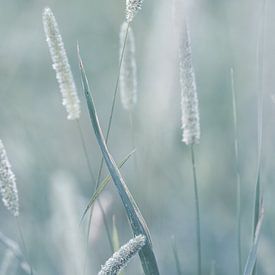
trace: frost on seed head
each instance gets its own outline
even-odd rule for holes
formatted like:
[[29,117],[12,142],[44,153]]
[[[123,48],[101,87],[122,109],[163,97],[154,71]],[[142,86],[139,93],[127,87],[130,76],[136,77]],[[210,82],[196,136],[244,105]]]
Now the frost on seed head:
[[126,0],[126,22],[128,23],[132,22],[133,19],[137,13],[141,8],[142,6],[143,0]]
[[179,72],[180,76],[181,98],[182,122],[182,128],[183,132],[182,141],[188,145],[192,144],[199,143],[200,137],[200,126],[199,107],[195,77],[192,61],[191,41],[188,28],[186,24],[184,24],[183,28],[180,32],[179,37]]
[[126,244],[120,248],[117,252],[114,253],[112,257],[108,259],[106,263],[102,266],[100,271],[97,275],[107,275],[116,274],[127,265],[132,258],[138,253],[145,244],[146,242],[146,237],[143,235],[138,235],[138,236],[132,239]]
[[0,139],[0,190],[2,198],[2,200],[5,206],[14,216],[18,216],[19,214],[19,202],[15,176],[11,169],[11,166],[9,161],[2,141]]
[[[131,27],[125,22],[121,25],[120,38],[120,59],[122,54],[123,48],[124,49],[124,53],[121,66],[120,85],[120,91],[121,99],[123,107],[127,110],[131,110],[137,101],[137,69],[135,57],[135,44],[134,35]],[[124,48],[124,43],[126,35],[127,29],[128,27],[128,31],[127,40],[125,43],[125,48]]]
[[53,64],[53,68],[56,72],[56,76],[63,99],[62,103],[65,107],[68,114],[67,117],[70,120],[78,119],[80,116],[80,102],[77,93],[75,84],[67,56],[61,36],[59,30],[56,20],[50,8],[45,8],[43,14],[43,21],[44,29],[52,60]]

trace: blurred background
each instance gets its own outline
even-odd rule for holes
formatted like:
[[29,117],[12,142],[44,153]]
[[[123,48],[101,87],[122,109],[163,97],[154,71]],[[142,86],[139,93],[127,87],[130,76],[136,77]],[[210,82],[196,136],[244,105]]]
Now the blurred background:
[[[97,176],[101,155],[90,122],[82,92],[75,45],[78,41],[95,100],[102,129],[106,130],[118,70],[119,40],[120,26],[124,19],[125,0],[60,0],[56,1],[22,0],[0,0],[0,84],[0,137],[4,143],[17,178],[20,203],[20,221],[32,265],[38,275],[55,274],[82,274],[85,260],[87,237],[87,218],[80,224],[81,216],[94,189],[95,182],[90,178],[81,145],[81,141],[76,123],[66,119],[66,113],[61,103],[61,97],[52,66],[41,19],[43,8],[49,5],[57,19],[82,103],[81,126],[83,130],[94,175]],[[201,143],[195,146],[201,210],[203,274],[210,274],[211,266],[216,266],[216,274],[237,274],[236,211],[236,178],[230,68],[234,68],[239,131],[242,202],[242,256],[245,263],[251,242],[253,204],[257,170],[257,100],[259,92],[257,49],[263,1],[249,0],[238,1],[196,0],[186,5],[192,42],[193,60],[197,83],[201,120]],[[136,41],[136,54],[138,70],[138,101],[133,113],[134,144],[133,144],[128,112],[124,110],[118,97],[110,138],[109,148],[115,160],[119,163],[135,146],[138,152],[123,166],[122,173],[149,226],[161,274],[177,274],[172,249],[172,235],[175,238],[183,274],[196,274],[196,250],[195,215],[190,148],[181,142],[181,118],[177,52],[173,26],[173,1],[161,0],[145,1],[142,9],[136,17],[132,25]],[[275,228],[274,216],[275,172],[274,168],[275,108],[273,100],[274,91],[275,45],[275,2],[267,0],[264,28],[263,75],[264,109],[263,156],[262,180],[264,189],[265,216],[258,256],[258,274],[274,274]],[[96,274],[111,253],[99,208],[95,205],[87,258],[87,274]],[[111,182],[100,198],[105,210],[109,228],[115,215],[121,245],[132,236],[123,207],[116,190]],[[0,232],[17,242],[22,250],[15,219],[0,205]],[[125,274],[143,274],[138,257],[126,269]],[[15,258],[7,274],[25,274]],[[0,243],[0,266],[8,250]],[[108,174],[104,167],[103,176]]]

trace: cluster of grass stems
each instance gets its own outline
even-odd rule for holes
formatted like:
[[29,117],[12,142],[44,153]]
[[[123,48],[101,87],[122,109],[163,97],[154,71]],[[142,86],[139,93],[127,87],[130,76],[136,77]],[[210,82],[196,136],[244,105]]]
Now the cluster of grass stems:
[[[120,169],[135,152],[135,148],[118,164],[114,160],[108,147],[109,140],[118,94],[124,55],[127,47],[127,41],[133,19],[142,2],[127,0],[126,5],[126,26],[120,55],[117,75],[113,93],[106,134],[104,136],[99,120],[96,107],[80,53],[80,48],[77,44],[77,50],[82,86],[90,118],[91,126],[102,154],[98,171],[96,177],[94,176],[85,138],[79,120],[79,111],[73,102],[77,96],[75,92],[65,52],[58,53],[60,48],[64,50],[61,38],[59,33],[55,34],[55,21],[49,23],[48,30],[47,40],[52,48],[54,65],[62,94],[65,98],[63,103],[69,111],[68,119],[75,119],[79,134],[84,157],[86,161],[91,181],[95,187],[94,191],[81,218],[81,222],[89,214],[87,237],[86,258],[84,262],[83,275],[85,275],[88,258],[89,235],[91,231],[93,211],[93,205],[97,201],[102,214],[106,233],[113,256],[109,259],[98,274],[117,274],[135,254],[139,254],[144,274],[149,275],[159,275],[159,270],[151,239],[150,233],[141,212],[121,174]],[[263,204],[263,196],[261,192],[261,180],[263,117],[263,61],[264,39],[264,23],[266,4],[264,0],[262,6],[262,17],[260,21],[258,44],[258,73],[259,77],[258,122],[258,164],[255,194],[255,203],[252,244],[245,265],[242,260],[241,200],[242,196],[241,189],[241,176],[239,154],[237,104],[234,69],[230,70],[233,112],[234,138],[234,147],[236,166],[236,220],[237,266],[238,274],[255,275],[257,271],[256,264],[258,243],[264,215]],[[196,89],[191,59],[191,49],[188,39],[189,31],[185,25],[182,38],[188,40],[179,43],[179,49],[180,67],[183,100],[182,104],[183,112],[183,141],[190,146],[194,193],[197,252],[197,269],[193,271],[199,275],[205,274],[202,263],[200,204],[194,146],[199,139],[199,115],[193,113],[198,111]],[[108,221],[99,197],[102,192],[111,180],[113,182],[117,190],[126,213],[132,230],[133,238],[129,243],[120,248],[118,233],[114,217],[112,231],[109,227]],[[9,240],[0,232],[0,241],[17,259],[25,267],[24,271],[28,274],[39,274],[39,270],[34,272],[28,256],[28,252],[18,217],[15,214],[17,227],[23,248],[23,252]],[[175,268],[178,275],[184,274],[184,265],[183,268],[174,237],[171,251],[175,260]],[[133,110],[129,110],[130,126],[132,134],[132,143],[134,148],[135,146],[133,119]],[[110,174],[102,180],[104,162]],[[211,274],[215,274],[215,264],[212,263]],[[49,41],[52,37],[60,39],[56,42]],[[57,72],[67,66],[67,72]],[[186,121],[191,121],[191,125],[186,124]],[[69,87],[71,91],[65,91]],[[64,65],[62,60],[65,56]]]

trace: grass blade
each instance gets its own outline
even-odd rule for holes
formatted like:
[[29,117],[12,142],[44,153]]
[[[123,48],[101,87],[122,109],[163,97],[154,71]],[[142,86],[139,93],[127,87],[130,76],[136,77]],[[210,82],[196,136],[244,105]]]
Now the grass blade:
[[[111,180],[112,179],[110,175],[106,177],[105,178],[102,182],[101,182],[92,196],[81,218],[81,222],[84,219],[88,211],[92,206],[108,184]],[[134,150],[128,154],[122,161],[118,166],[119,169],[127,162],[130,157],[134,154],[136,150]]]
[[255,232],[252,246],[249,253],[245,268],[244,273],[244,275],[251,275],[254,269],[254,267],[256,263],[257,256],[257,252],[259,241],[260,233],[263,222],[264,214],[264,209],[262,205],[261,209],[261,213],[260,213],[258,221]]
[[127,215],[131,225],[133,233],[136,236],[141,235],[139,234],[145,235],[147,240],[145,245],[139,253],[140,258],[145,275],[158,275],[159,273],[157,264],[155,256],[153,250],[149,231],[140,211],[123,179],[119,170],[116,164],[108,150],[99,122],[93,99],[91,95],[89,86],[88,82],[80,55],[79,56],[80,68],[83,88],[85,95],[88,108],[92,125],[99,145],[103,155],[105,161],[111,176],[120,196],[125,208]]

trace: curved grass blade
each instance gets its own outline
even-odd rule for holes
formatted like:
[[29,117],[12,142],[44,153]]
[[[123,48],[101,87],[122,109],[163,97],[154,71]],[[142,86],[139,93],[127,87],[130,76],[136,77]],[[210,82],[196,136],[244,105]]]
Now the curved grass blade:
[[251,275],[254,269],[254,267],[256,263],[257,256],[257,252],[259,241],[260,233],[263,222],[264,214],[264,210],[263,206],[261,206],[261,210],[256,228],[255,232],[252,246],[249,253],[247,261],[245,266],[244,275]]
[[159,275],[158,267],[155,256],[153,251],[152,244],[149,231],[139,209],[122,177],[122,176],[116,164],[108,150],[99,122],[93,99],[91,95],[89,86],[88,81],[86,76],[81,58],[78,50],[78,54],[83,88],[85,95],[91,121],[98,143],[111,176],[120,196],[126,211],[129,220],[132,228],[133,233],[136,237],[141,234],[146,236],[146,243],[144,247],[140,250],[139,254],[142,265],[145,275]]
[[[88,211],[92,206],[95,202],[96,200],[103,191],[108,184],[111,180],[112,179],[110,175],[106,177],[105,178],[102,182],[101,182],[92,196],[81,218],[81,222],[82,222],[86,215]],[[135,149],[129,153],[122,161],[118,166],[119,169],[123,166],[136,151]]]

